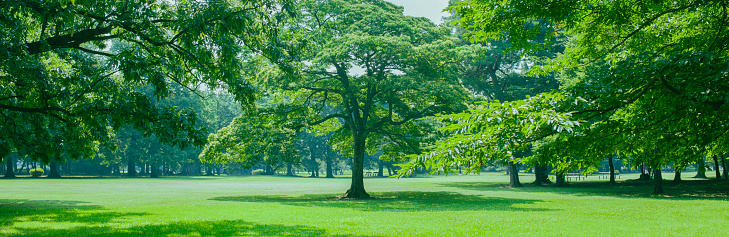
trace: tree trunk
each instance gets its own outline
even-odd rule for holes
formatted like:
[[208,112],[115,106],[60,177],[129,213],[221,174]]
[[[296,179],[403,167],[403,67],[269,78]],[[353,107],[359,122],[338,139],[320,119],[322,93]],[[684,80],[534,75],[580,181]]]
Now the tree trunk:
[[661,168],[659,165],[657,165],[653,168],[654,178],[654,190],[653,194],[664,194],[663,186],[663,182]]
[[61,178],[61,176],[59,172],[59,165],[58,160],[56,157],[52,157],[50,161],[50,172],[47,178]]
[[556,173],[556,186],[563,187],[567,185],[567,183],[565,181],[565,171],[560,171]]
[[681,175],[681,173],[682,169],[677,167],[676,167],[673,181],[672,182],[672,183],[677,184],[681,182],[682,182]]
[[615,169],[613,161],[613,157],[611,154],[608,159],[609,165],[610,178],[609,182],[610,184],[614,184],[616,183],[615,178]]
[[365,150],[366,140],[366,134],[362,131],[352,131],[352,135],[354,139],[354,153],[352,165],[352,177],[350,189],[340,196],[342,198],[365,199],[369,199],[370,195],[365,191],[363,180],[363,167]]
[[721,175],[717,155],[713,155],[714,167],[715,171],[716,179],[721,179]]
[[127,167],[128,165],[127,172],[127,176],[130,177],[136,177],[136,166],[134,161],[131,157],[130,159],[129,157]]
[[[327,150],[325,154],[326,170],[326,178],[335,178],[333,174],[332,161],[330,152]],[[328,147],[327,149],[329,149]]]
[[150,178],[159,178],[159,170],[155,163],[150,163]]
[[4,158],[6,162],[6,172],[4,178],[14,178],[16,177],[14,173],[15,162],[13,162],[13,156],[11,155],[3,155]]
[[206,172],[206,176],[214,176],[213,170],[211,166],[212,165],[207,165],[206,168],[207,169]]
[[383,174],[383,167],[384,169],[383,161],[378,161],[378,177],[384,177]]
[[703,158],[701,158],[697,163],[697,174],[692,178],[707,178],[705,174],[706,169],[705,168],[705,163]]
[[720,156],[723,168],[723,179],[729,179],[728,171],[727,168],[729,168],[727,165],[726,160],[723,153],[719,155]]
[[551,183],[550,179],[549,181],[548,167],[549,166],[537,164],[535,164],[534,169],[535,179],[534,184],[538,185],[547,184]]
[[518,171],[518,169],[516,165],[513,161],[509,161],[508,165],[510,172],[509,171],[510,180],[509,187],[513,187],[514,188],[518,187],[522,187],[522,185],[519,180]]
[[293,171],[293,167],[292,163],[287,163],[287,171],[286,176],[294,176]]

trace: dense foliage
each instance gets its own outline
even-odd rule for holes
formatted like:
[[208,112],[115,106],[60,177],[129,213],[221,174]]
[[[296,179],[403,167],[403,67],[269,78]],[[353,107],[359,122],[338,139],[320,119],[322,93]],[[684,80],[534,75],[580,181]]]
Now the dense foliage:
[[[660,167],[672,162],[680,166],[710,149],[720,154],[726,150],[727,115],[726,96],[729,85],[727,51],[727,1],[479,1],[460,1],[453,9],[460,18],[457,25],[469,29],[467,34],[472,40],[481,41],[508,38],[511,43],[511,49],[534,53],[552,46],[556,35],[563,34],[568,38],[565,52],[545,66],[532,70],[534,74],[557,72],[563,85],[557,98],[569,98],[560,103],[558,99],[553,101],[555,114],[548,116],[527,115],[515,121],[506,120],[483,127],[473,127],[467,122],[457,126],[462,129],[448,128],[466,134],[516,125],[518,130],[551,135],[542,137],[536,155],[530,158],[549,161],[560,170],[585,169],[611,154],[625,154],[639,160],[633,164],[648,164],[656,172],[656,179],[660,180]],[[463,142],[469,152],[485,152],[488,156],[520,151],[535,141],[521,139],[516,147],[502,147],[503,151],[486,150],[478,146],[471,146],[463,136],[454,136],[446,144]],[[415,160],[446,169],[452,165],[452,159],[447,156],[427,157],[423,156]],[[500,115],[500,109],[473,111],[472,119],[487,121]],[[507,110],[539,106],[539,100],[528,99],[522,102],[498,105]],[[554,121],[565,113],[572,116],[565,124],[578,129],[562,129],[558,126],[540,126],[547,121]],[[515,139],[512,134],[488,133],[494,136],[487,144],[508,143]],[[440,154],[463,148],[458,146],[437,146],[434,151]],[[656,192],[661,193],[660,182],[656,182]],[[540,36],[544,40],[531,40]],[[537,21],[539,27],[531,27]]]
[[[268,56],[272,61],[279,61],[284,55],[277,46],[277,30],[279,21],[291,13],[290,2],[285,0],[247,1],[157,1],[153,0],[113,1],[77,0],[79,1],[0,1],[0,106],[0,152],[16,151],[46,161],[66,154],[72,158],[91,157],[97,141],[108,143],[114,132],[128,124],[141,131],[144,136],[154,136],[164,143],[183,147],[204,144],[207,134],[200,124],[196,112],[186,108],[157,105],[153,104],[153,99],[166,97],[173,93],[170,84],[177,84],[191,91],[211,90],[224,88],[245,104],[252,104],[253,96],[251,85],[242,77],[239,57],[252,53]],[[138,90],[146,85],[152,88],[152,94],[144,94]]]

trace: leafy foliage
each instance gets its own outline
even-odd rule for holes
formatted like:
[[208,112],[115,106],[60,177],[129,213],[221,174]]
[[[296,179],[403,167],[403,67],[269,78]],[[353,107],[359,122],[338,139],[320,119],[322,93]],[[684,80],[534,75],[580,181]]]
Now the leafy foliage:
[[[67,153],[74,157],[90,157],[94,141],[108,142],[113,132],[128,124],[142,131],[145,136],[155,136],[163,142],[181,147],[204,144],[206,136],[194,111],[180,108],[154,105],[153,98],[165,98],[174,92],[170,84],[178,84],[192,91],[226,88],[239,101],[249,104],[253,101],[252,86],[241,76],[239,56],[254,53],[267,56],[273,61],[279,61],[286,55],[277,48],[277,30],[279,22],[291,13],[291,3],[286,0],[244,1],[166,1],[146,0],[124,1],[32,1],[0,1],[0,66],[0,136],[4,149],[11,149],[48,161],[49,157]],[[140,93],[138,89],[145,85],[153,89],[151,95]]]

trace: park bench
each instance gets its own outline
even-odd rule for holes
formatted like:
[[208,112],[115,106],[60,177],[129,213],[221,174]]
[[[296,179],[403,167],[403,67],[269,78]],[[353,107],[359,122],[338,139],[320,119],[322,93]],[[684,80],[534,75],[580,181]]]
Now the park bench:
[[585,179],[587,175],[583,175],[580,173],[565,173],[565,178],[569,181],[572,179],[570,178],[575,178],[576,180],[580,180],[580,179],[584,180]]
[[[610,172],[598,172],[599,178],[600,179],[609,179],[610,177]],[[615,175],[616,179],[620,179],[620,174],[619,172],[615,172]]]

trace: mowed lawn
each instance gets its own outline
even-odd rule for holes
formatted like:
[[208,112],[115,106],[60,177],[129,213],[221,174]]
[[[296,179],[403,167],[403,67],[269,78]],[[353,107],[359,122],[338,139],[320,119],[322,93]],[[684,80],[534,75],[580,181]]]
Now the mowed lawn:
[[726,236],[729,223],[729,181],[690,180],[691,173],[685,175],[686,182],[681,185],[666,185],[666,196],[649,195],[653,188],[650,183],[624,180],[637,177],[624,175],[617,186],[605,186],[605,181],[593,176],[564,188],[531,186],[532,176],[522,174],[522,180],[528,187],[516,189],[504,187],[509,177],[501,173],[486,173],[479,175],[455,176],[424,176],[404,179],[382,178],[365,178],[366,189],[377,199],[369,200],[337,200],[333,198],[348,188],[350,180],[344,177],[334,179],[278,176],[218,177],[118,178],[85,178],[0,180],[0,236],[514,236]]

